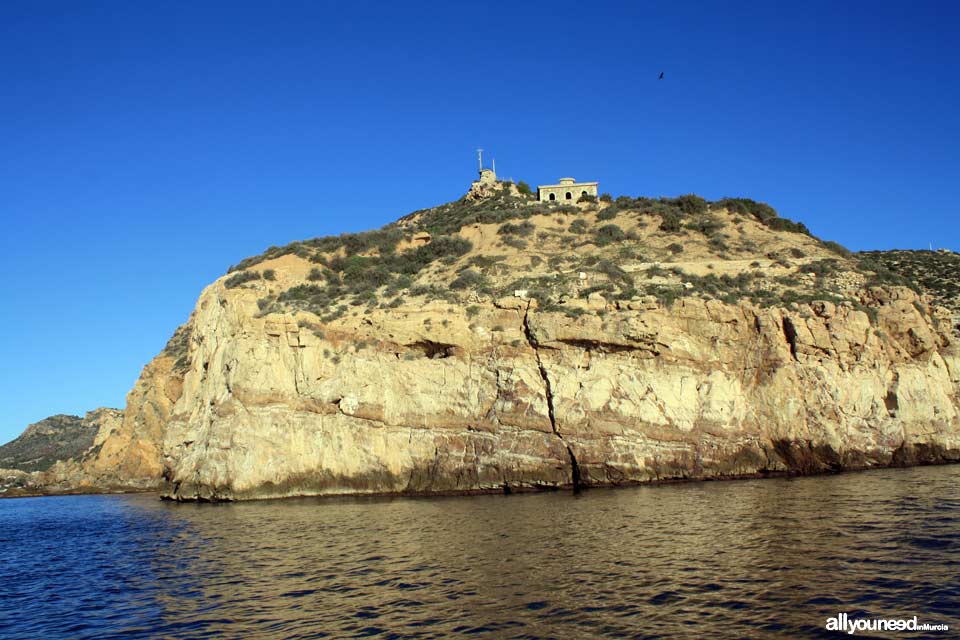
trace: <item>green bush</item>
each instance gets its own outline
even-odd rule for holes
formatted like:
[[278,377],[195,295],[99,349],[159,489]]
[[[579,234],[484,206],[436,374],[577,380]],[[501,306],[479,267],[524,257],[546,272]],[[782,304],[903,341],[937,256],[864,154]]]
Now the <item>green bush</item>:
[[676,233],[680,231],[682,227],[681,224],[681,217],[674,213],[667,213],[662,216],[662,220],[659,229],[666,233]]
[[625,237],[623,230],[618,226],[614,224],[611,224],[600,227],[596,232],[594,236],[594,243],[598,246],[605,246],[612,243],[622,241]]
[[706,214],[699,215],[688,221],[685,226],[689,229],[696,231],[708,236],[711,236],[723,229],[726,225],[723,221],[712,215]]
[[308,274],[307,279],[311,281],[319,281],[324,279],[324,273],[321,269],[317,268],[312,268]]
[[518,238],[508,236],[503,239],[503,243],[508,246],[520,250],[526,249],[528,245],[526,241]]
[[708,202],[703,198],[694,194],[689,194],[665,201],[675,206],[686,215],[701,215],[706,213],[708,209]]
[[475,288],[483,282],[483,278],[481,274],[471,269],[467,269],[460,273],[459,276],[450,283],[450,288],[454,290],[461,290],[471,288]]
[[840,244],[834,241],[823,241],[822,243],[823,247],[843,257],[848,258],[852,258],[852,253],[847,249]]
[[615,206],[611,206],[603,209],[597,215],[597,221],[604,221],[609,220],[615,218],[617,214],[617,210]]
[[516,183],[517,188],[519,192],[523,195],[528,196],[534,196],[533,192],[529,184],[521,180]]
[[263,279],[270,281],[274,281],[276,278],[275,269],[267,269],[262,272]]
[[729,247],[726,242],[724,238],[720,236],[714,236],[709,239],[708,245],[715,250],[719,252],[725,252],[729,250]]
[[779,217],[775,209],[768,204],[745,198],[724,198],[710,204],[712,208],[718,209],[724,208],[733,213],[743,215],[750,215],[773,230],[799,233],[810,235],[809,229],[802,223]]
[[672,254],[677,254],[682,253],[684,249],[682,244],[678,243],[672,243],[665,248]]
[[631,276],[627,272],[617,265],[607,260],[601,260],[596,267],[599,272],[603,273],[613,282],[632,287],[633,283]]
[[581,203],[593,203],[597,202],[597,197],[593,195],[585,193],[582,193],[576,202]]
[[536,227],[530,221],[525,221],[519,224],[506,223],[500,226],[498,230],[498,234],[503,235],[517,235],[526,237],[532,234]]
[[250,271],[240,271],[229,277],[224,282],[224,286],[229,289],[238,287],[245,283],[261,279],[261,273]]
[[586,221],[578,218],[571,223],[568,230],[572,233],[579,235],[585,233],[588,228]]
[[603,202],[610,203],[614,200],[613,199],[612,196],[608,193],[604,193],[599,196],[599,200]]

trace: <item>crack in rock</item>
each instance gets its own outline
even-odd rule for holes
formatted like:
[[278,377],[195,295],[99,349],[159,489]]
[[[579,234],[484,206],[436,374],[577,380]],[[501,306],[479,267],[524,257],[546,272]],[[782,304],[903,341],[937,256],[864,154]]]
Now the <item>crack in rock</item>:
[[530,307],[530,301],[528,301],[522,320],[523,332],[528,343],[534,352],[539,371],[544,384],[545,395],[547,404],[548,414],[553,432],[558,437],[565,448],[570,459],[572,480],[574,491],[579,491],[582,486],[579,464],[571,447],[565,440],[558,428],[556,420],[551,383],[546,369],[541,358],[537,342],[533,335],[529,325],[528,318]]

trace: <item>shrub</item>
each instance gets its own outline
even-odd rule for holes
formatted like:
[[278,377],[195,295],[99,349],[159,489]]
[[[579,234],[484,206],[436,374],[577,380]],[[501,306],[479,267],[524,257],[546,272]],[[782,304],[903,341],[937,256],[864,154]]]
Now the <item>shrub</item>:
[[597,202],[597,197],[591,194],[583,193],[577,200],[578,203],[593,203]]
[[275,269],[267,269],[262,272],[263,279],[270,281],[274,281],[276,278]]
[[318,281],[324,279],[324,273],[321,269],[317,268],[312,268],[308,274],[307,279],[311,281]]
[[588,228],[586,221],[582,219],[575,219],[571,224],[569,228],[569,232],[579,235],[585,233]]
[[450,288],[454,290],[461,290],[469,288],[473,288],[482,283],[483,279],[480,273],[470,269],[467,269],[460,273],[458,277],[450,283]]
[[633,281],[629,274],[617,265],[607,260],[601,260],[597,266],[597,270],[605,274],[611,281],[623,284],[632,287]]
[[711,236],[721,230],[726,226],[724,222],[712,215],[705,214],[696,217],[687,222],[685,226],[689,229],[697,231],[707,236]]
[[603,202],[610,203],[614,200],[613,199],[612,196],[608,193],[604,193],[599,196],[599,200]]
[[594,243],[598,246],[605,246],[614,242],[622,241],[625,237],[623,230],[619,226],[612,224],[598,228],[594,236]]
[[707,212],[708,204],[706,200],[701,197],[694,194],[687,194],[665,202],[667,202],[674,205],[681,210],[684,214],[691,215],[701,215]]
[[261,279],[261,274],[257,272],[247,271],[240,271],[227,278],[224,282],[224,286],[229,289],[235,288],[252,281]]
[[838,243],[834,241],[823,241],[822,244],[825,248],[843,257],[848,258],[852,257],[852,253],[847,249]]
[[792,247],[789,252],[792,257],[797,259],[806,257],[806,253],[800,249],[796,247]]
[[597,221],[604,221],[612,219],[616,217],[617,213],[616,207],[610,206],[612,207],[607,207],[600,211],[597,215]]
[[662,216],[662,220],[659,229],[666,233],[675,233],[681,231],[681,217],[674,213],[667,213]]
[[729,247],[722,236],[714,236],[710,238],[708,243],[710,247],[720,252],[725,252],[729,250]]
[[662,307],[670,307],[676,299],[682,295],[682,291],[679,287],[667,285],[658,285],[645,288],[647,293],[654,296]]
[[500,226],[498,230],[498,234],[503,235],[513,235],[528,236],[532,234],[535,229],[535,225],[528,221],[525,221],[519,224],[506,223]]
[[777,217],[768,220],[765,224],[773,230],[801,233],[805,235],[810,235],[810,231],[803,223],[794,221],[784,218]]
[[677,254],[683,252],[683,245],[679,243],[672,243],[665,248],[673,254]]
[[518,191],[523,195],[528,196],[532,196],[534,195],[531,188],[527,182],[520,180],[516,184]]
[[768,204],[745,198],[725,198],[712,203],[712,208],[724,208],[733,213],[752,216],[766,226],[776,230],[800,233],[811,235],[804,223],[795,222],[786,218],[779,217],[776,211]]

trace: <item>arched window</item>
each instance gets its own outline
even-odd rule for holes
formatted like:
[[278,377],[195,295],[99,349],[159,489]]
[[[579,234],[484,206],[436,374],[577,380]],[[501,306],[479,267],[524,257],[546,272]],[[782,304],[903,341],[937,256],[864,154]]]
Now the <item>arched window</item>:
[[572,198],[572,193],[570,192],[566,192],[565,198],[568,200],[571,200]]
[[556,200],[556,196],[554,193],[550,193],[549,195],[549,199],[550,201],[554,201]]
[[587,191],[583,190],[581,195],[583,196],[587,196],[589,195]]

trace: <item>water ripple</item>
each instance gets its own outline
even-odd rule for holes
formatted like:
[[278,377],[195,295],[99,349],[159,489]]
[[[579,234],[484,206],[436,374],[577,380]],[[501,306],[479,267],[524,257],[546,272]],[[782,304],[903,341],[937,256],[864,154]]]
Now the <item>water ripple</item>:
[[5,638],[436,638],[456,636],[532,639],[602,637],[660,638],[831,637],[823,623],[838,612],[867,617],[910,617],[960,628],[960,583],[957,579],[960,543],[960,466],[881,471],[816,478],[693,484],[553,494],[419,499],[311,499],[220,505],[161,504],[154,496],[85,496],[0,501],[0,634]]

